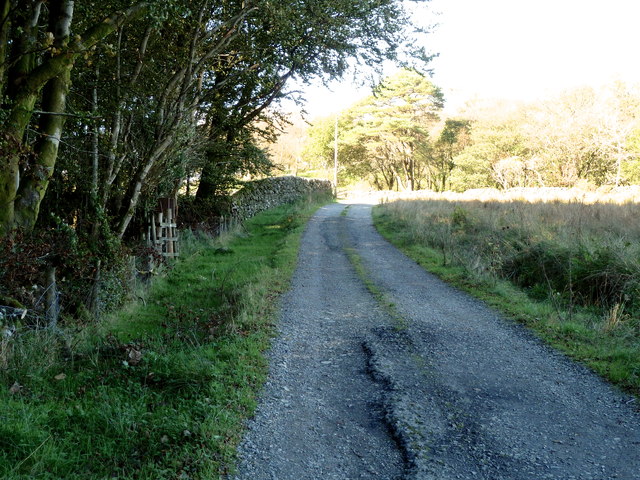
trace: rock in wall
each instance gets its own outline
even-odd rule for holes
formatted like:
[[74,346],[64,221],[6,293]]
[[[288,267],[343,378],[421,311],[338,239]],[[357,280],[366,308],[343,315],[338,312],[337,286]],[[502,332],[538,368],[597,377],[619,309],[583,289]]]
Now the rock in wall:
[[241,220],[248,218],[264,210],[303,199],[312,195],[332,195],[333,191],[331,182],[327,180],[309,179],[291,176],[284,176],[280,177],[273,177],[246,183],[243,188],[232,196],[232,212],[235,217]]

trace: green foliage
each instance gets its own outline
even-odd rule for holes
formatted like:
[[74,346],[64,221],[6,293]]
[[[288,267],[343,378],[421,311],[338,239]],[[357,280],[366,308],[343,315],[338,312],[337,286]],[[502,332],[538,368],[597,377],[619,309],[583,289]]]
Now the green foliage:
[[[86,257],[87,270],[94,269],[100,259],[104,282],[113,293],[118,290],[120,242],[137,243],[149,212],[155,209],[159,198],[176,195],[187,178],[199,178],[198,207],[224,210],[225,205],[212,205],[236,187],[240,176],[267,176],[274,166],[257,141],[272,139],[284,117],[274,107],[282,97],[298,95],[284,88],[292,77],[305,82],[320,77],[326,80],[343,77],[353,64],[376,66],[387,60],[402,60],[418,50],[410,34],[413,30],[404,2],[399,0],[245,1],[192,2],[184,0],[137,2],[117,0],[108,2],[27,2],[7,11],[8,18],[0,24],[0,97],[7,100],[0,109],[2,135],[0,181],[0,238],[8,237],[15,227],[48,229],[53,215],[74,230],[79,243],[76,250]],[[83,273],[69,281],[89,283],[91,276]],[[78,306],[85,300],[73,299]]]
[[456,206],[453,211],[451,215],[451,222],[454,227],[463,228],[467,226],[468,220],[468,211],[458,206]]
[[[424,76],[413,70],[401,70],[396,74],[386,79],[375,88],[374,94],[340,114],[338,129],[339,133],[339,162],[341,173],[346,179],[369,178],[370,182],[380,189],[407,188],[413,189],[421,187],[427,176],[428,151],[421,147],[429,143],[428,129],[437,119],[444,102],[442,92]],[[323,119],[309,130],[310,140],[304,154],[308,162],[318,159],[326,165],[333,162],[333,125],[330,119]]]
[[299,238],[306,219],[318,205],[305,203],[267,211],[248,222],[240,233],[215,240],[208,237],[192,238],[178,263],[168,276],[152,285],[144,301],[131,305],[97,330],[86,331],[71,341],[48,330],[16,336],[9,350],[0,347],[0,477],[10,479],[33,478],[135,478],[164,479],[185,477],[196,479],[224,478],[229,474],[244,421],[256,406],[255,397],[266,374],[265,350],[271,337],[277,296],[286,289],[295,264]]
[[256,145],[255,141],[248,136],[248,130],[232,141],[211,140],[206,148],[205,157],[205,163],[199,185],[196,205],[206,203],[212,204],[218,199],[225,199],[235,190],[242,185],[241,177],[265,176],[275,167],[265,150]]
[[548,100],[525,104],[479,102],[469,106],[463,114],[471,121],[470,140],[464,149],[453,157],[454,166],[451,172],[451,190],[462,191],[470,188],[495,187],[506,189],[517,187],[560,186],[570,187],[582,182],[597,186],[637,183],[637,160],[638,103],[640,96],[638,89],[616,82],[598,91],[589,88],[575,89]]
[[[333,159],[335,132],[335,117],[325,117],[314,121],[312,125],[308,130],[304,148],[302,154],[304,160],[314,168],[318,169],[323,168],[329,168],[333,166]],[[344,119],[340,118],[338,128],[340,133],[345,127]],[[340,156],[342,159],[344,147],[340,144]]]
[[[318,77],[328,80],[341,77],[355,64],[378,68],[384,60],[393,60],[415,54],[420,50],[409,35],[409,30],[413,30],[403,3],[396,0],[370,0],[348,1],[322,0],[310,2],[258,2],[255,8],[246,13],[246,32],[233,38],[228,62],[216,65],[205,77],[205,88],[213,93],[202,109],[208,120],[208,137],[214,142],[231,147],[239,132],[268,139],[273,136],[281,118],[266,110],[268,106],[286,95],[284,87],[288,79],[293,78],[306,82]],[[216,169],[209,161],[203,170],[198,196],[201,201],[215,193],[211,186],[215,181]],[[328,163],[329,158],[325,153],[327,146],[324,138],[314,138],[308,161],[315,165]],[[415,55],[416,62],[429,60],[423,55]],[[291,91],[290,96],[300,100],[297,93]]]
[[629,154],[627,158],[623,159],[621,166],[622,176],[630,183],[636,185],[640,184],[640,128],[637,127],[632,131],[627,139],[626,148]]
[[429,151],[430,159],[428,165],[430,182],[429,187],[436,191],[446,191],[451,184],[451,173],[456,165],[454,158],[463,151],[470,142],[471,121],[460,119],[446,119],[441,132],[435,143],[434,147]]

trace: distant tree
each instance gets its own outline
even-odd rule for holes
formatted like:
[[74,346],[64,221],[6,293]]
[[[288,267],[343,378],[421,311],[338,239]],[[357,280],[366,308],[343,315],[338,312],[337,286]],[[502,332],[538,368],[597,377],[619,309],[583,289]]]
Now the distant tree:
[[[352,126],[352,120],[348,110],[340,113],[338,117],[338,159],[338,178],[340,184],[347,184],[365,179],[371,175],[373,170],[368,160],[366,149],[363,145],[357,143],[353,144],[349,140],[350,130]],[[336,116],[330,116],[314,120],[308,129],[302,152],[302,158],[313,170],[324,171],[325,178],[331,178],[334,166],[335,132]]]
[[429,184],[430,188],[436,191],[445,191],[449,185],[449,179],[451,172],[456,166],[454,159],[459,154],[470,144],[471,121],[462,119],[446,119],[438,137],[430,151],[432,160],[426,164],[429,171]]
[[634,130],[630,134],[627,141],[627,149],[630,155],[630,156],[623,161],[621,167],[622,176],[626,182],[636,185],[640,185],[640,127],[636,126]]
[[541,167],[546,185],[572,186],[580,179],[592,180],[597,184],[603,183],[606,177],[607,166],[603,164],[603,160],[600,150],[593,140],[597,128],[598,110],[598,96],[592,88],[584,88],[566,92],[557,98],[531,105],[527,109],[525,121],[521,123],[521,130],[527,138],[530,150],[535,153],[542,163]]
[[302,152],[302,159],[314,169],[327,169],[333,162],[334,136],[335,132],[335,117],[324,117],[313,120],[308,128]]
[[398,188],[411,190],[421,188],[428,162],[431,158],[428,151],[424,146],[429,143],[429,130],[439,119],[439,114],[445,104],[441,90],[430,82],[425,76],[413,70],[402,70],[386,79],[374,90],[374,94],[360,102],[346,113],[350,123],[341,141],[352,148],[359,148],[366,153],[366,158],[375,186],[391,189]]
[[[519,110],[504,112],[499,105],[497,112],[491,108],[478,112],[469,111],[465,113],[474,119],[467,124],[466,137],[463,142],[465,146],[453,159],[454,166],[451,170],[449,180],[452,190],[462,191],[473,188],[492,187],[510,187],[513,174],[506,175],[507,167],[515,162],[528,158],[529,152],[526,140],[520,129]],[[522,174],[524,183],[536,176],[524,168]]]
[[621,82],[601,89],[583,88],[569,90],[554,98],[529,104],[479,103],[468,109],[466,114],[472,121],[470,143],[454,160],[455,166],[451,174],[452,188],[459,190],[487,186],[506,188],[517,186],[571,186],[586,181],[595,186],[606,184],[618,185],[639,179],[637,163],[638,153],[636,138],[640,123],[640,91]]
[[303,150],[307,134],[308,124],[301,117],[297,117],[291,120],[289,124],[283,127],[283,131],[277,135],[277,141],[266,143],[266,148],[278,170],[288,174],[297,175],[302,172],[308,171],[312,167],[308,163],[303,161]]
[[593,139],[607,168],[606,182],[617,186],[632,180],[632,165],[637,162],[639,153],[637,149],[637,133],[640,126],[640,89],[636,87],[631,87],[621,82],[617,82],[599,95],[600,107],[596,129]]

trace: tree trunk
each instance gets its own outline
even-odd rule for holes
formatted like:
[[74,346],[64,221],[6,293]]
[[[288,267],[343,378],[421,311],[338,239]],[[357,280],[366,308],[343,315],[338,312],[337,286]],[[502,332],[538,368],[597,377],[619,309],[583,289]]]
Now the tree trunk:
[[56,268],[52,266],[49,266],[46,271],[46,283],[45,306],[46,309],[45,316],[47,327],[56,329],[58,320],[59,310],[58,292],[56,278]]
[[[17,13],[14,19],[14,29],[20,32],[18,39],[12,39],[6,88],[3,89],[10,101],[9,105],[10,113],[2,128],[5,137],[0,141],[1,148],[0,155],[0,238],[9,234],[15,227],[15,202],[20,182],[20,164],[24,157],[24,150],[23,141],[24,133],[30,121],[37,98],[37,92],[31,92],[24,88],[25,79],[29,76],[35,65],[35,48],[37,41],[37,26],[43,1],[32,1]],[[9,35],[9,17],[7,16],[3,25],[3,34]],[[3,8],[8,8],[5,2]]]
[[[11,49],[8,67],[8,79],[6,93],[9,98],[16,98],[20,92],[21,86],[30,73],[36,65],[36,48],[38,40],[38,32],[37,28],[43,2],[42,0],[29,0],[13,16],[14,23],[13,28],[14,32],[19,32],[17,39],[13,38],[8,39],[11,45]],[[7,30],[7,35],[11,32]]]
[[200,204],[213,196],[216,192],[218,182],[215,181],[216,177],[216,163],[211,158],[207,158],[207,161],[202,170],[198,187],[195,194],[196,202]]
[[20,182],[20,161],[24,154],[23,150],[22,137],[31,117],[37,97],[36,95],[26,95],[16,100],[4,131],[5,137],[0,143],[3,151],[0,157],[0,238],[6,236],[16,227],[15,220],[15,204]]
[[413,153],[411,153],[410,160],[410,190],[413,191],[415,190],[415,161],[413,155]]
[[125,212],[118,225],[117,232],[118,238],[122,239],[131,220],[133,218],[144,183],[151,169],[155,164],[165,153],[171,145],[173,138],[169,135],[155,145],[156,146],[143,166],[139,169],[132,186],[131,192],[129,196],[129,203]]
[[[216,194],[220,184],[219,180],[218,163],[220,162],[224,162],[224,158],[220,158],[224,155],[218,152],[208,152],[206,162],[201,173],[199,185],[195,195],[196,203],[201,204]],[[227,144],[232,145],[235,139],[235,133],[229,131],[222,137],[226,142]],[[213,137],[211,140],[215,142],[216,141]]]
[[[64,115],[67,95],[70,87],[72,62],[69,63],[59,75],[49,80],[43,90],[42,106],[43,112],[39,127],[40,136],[35,149],[35,163],[21,181],[19,187],[15,204],[15,225],[29,230],[33,228],[37,219],[40,206],[54,169],[65,119]],[[73,14],[74,0],[62,0],[58,2],[51,2],[50,31],[54,31],[54,47],[60,49],[65,47],[68,41]]]
[[15,204],[15,217],[14,221],[16,226],[29,230],[33,228],[38,217],[40,206],[45,194],[56,163],[60,141],[65,120],[65,116],[61,114],[65,111],[66,99],[71,81],[70,71],[71,66],[59,76],[51,80],[45,88],[43,94],[43,107],[48,113],[43,115],[40,125],[40,137],[35,149],[36,161],[26,176],[21,180]]
[[4,97],[6,90],[6,84],[4,83],[7,67],[9,40],[9,34],[11,26],[11,22],[9,16],[11,8],[11,0],[2,0],[0,3],[0,98]]
[[[140,2],[121,12],[117,12],[96,24],[82,35],[77,37],[66,47],[73,9],[73,1],[69,0],[48,1],[55,44],[61,46],[36,65],[35,55],[38,51],[34,46],[37,39],[37,27],[42,1],[30,2],[31,8],[26,14],[19,10],[18,17],[23,16],[22,34],[13,44],[12,58],[15,62],[8,73],[7,93],[13,99],[9,114],[0,129],[0,238],[8,234],[18,226],[32,228],[54,167],[63,126],[66,95],[70,82],[70,71],[76,58],[88,50],[127,21],[145,13],[149,7],[148,2]],[[19,165],[25,149],[24,135],[33,114],[34,105],[43,91],[43,108],[46,112],[41,120],[43,127],[36,150],[36,158],[23,182]]]
[[98,83],[100,75],[99,67],[95,66],[95,82],[92,89],[92,107],[91,109],[94,123],[91,141],[92,160],[91,167],[91,187],[90,192],[94,206],[98,196],[99,180],[99,146],[100,124],[97,118],[99,106],[98,103]]

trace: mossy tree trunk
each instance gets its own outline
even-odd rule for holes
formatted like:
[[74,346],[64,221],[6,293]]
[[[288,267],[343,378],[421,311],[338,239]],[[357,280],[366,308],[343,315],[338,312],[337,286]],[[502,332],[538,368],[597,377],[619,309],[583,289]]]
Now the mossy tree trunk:
[[[29,230],[33,228],[37,219],[40,205],[45,193],[54,169],[65,119],[64,115],[67,96],[71,82],[71,71],[73,64],[70,60],[58,75],[50,79],[43,88],[42,97],[42,112],[38,127],[39,136],[34,151],[34,162],[22,176],[14,205],[14,225]],[[53,46],[56,51],[67,47],[73,15],[74,2],[70,0],[63,0],[59,2],[51,2],[51,6],[49,30],[54,33],[54,39]]]
[[[42,1],[26,1],[23,9],[15,9],[14,25],[8,26],[10,11],[4,19],[7,23],[7,34],[0,26],[0,37],[6,34],[8,39],[0,50],[0,54],[8,55],[0,61],[11,60],[3,90],[11,100],[6,119],[0,127],[0,239],[19,227],[31,229],[36,222],[39,209],[55,165],[64,124],[66,97],[71,81],[70,73],[76,59],[126,22],[146,12],[149,6],[147,2],[140,2],[123,11],[115,12],[69,42],[74,2],[70,0],[50,0],[48,4],[49,23],[48,29],[54,37],[39,43],[38,28]],[[31,145],[26,133],[34,114],[34,108],[40,97],[43,111],[38,126],[39,131],[35,147]],[[37,62],[36,53],[44,51],[45,55]],[[5,3],[0,3],[0,15],[4,14]],[[10,38],[9,32],[15,32],[16,38]],[[10,44],[12,49],[10,56],[6,51]]]

